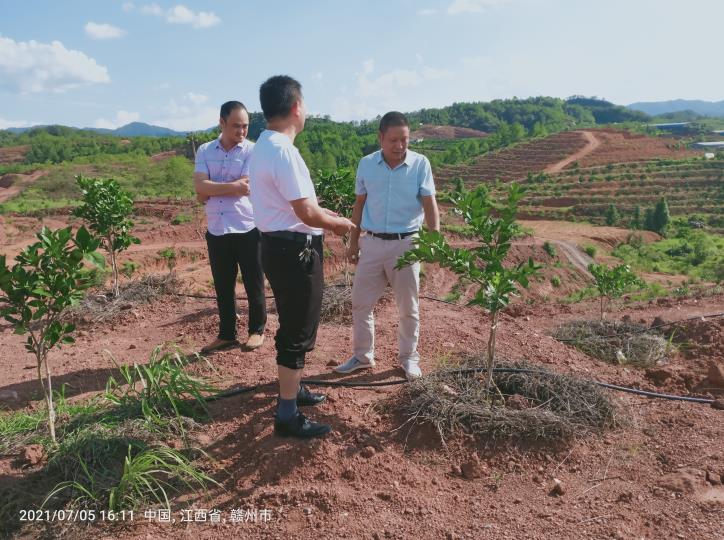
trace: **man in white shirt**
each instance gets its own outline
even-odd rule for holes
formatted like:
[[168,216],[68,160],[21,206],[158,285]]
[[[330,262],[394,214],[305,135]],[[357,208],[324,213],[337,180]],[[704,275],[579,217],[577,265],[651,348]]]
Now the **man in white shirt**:
[[203,354],[239,345],[236,334],[236,315],[235,286],[239,269],[247,295],[249,312],[248,323],[248,339],[245,344],[246,351],[258,348],[263,342],[266,313],[264,289],[264,278],[261,261],[261,243],[259,230],[255,227],[254,216],[249,198],[249,161],[254,144],[246,139],[249,126],[249,116],[245,106],[239,101],[228,101],[221,106],[220,119],[221,134],[218,138],[200,146],[196,154],[194,178],[195,186],[199,200],[205,203],[208,229],[206,235],[209,257],[216,293],[219,316],[219,332],[216,340],[201,349]]
[[308,169],[293,141],[304,128],[306,112],[299,82],[288,76],[273,76],[260,86],[260,102],[268,127],[260,134],[253,152],[250,167],[251,200],[256,218],[256,224],[262,234],[262,258],[264,270],[274,295],[279,321],[279,328],[275,337],[279,383],[279,396],[274,428],[277,435],[304,438],[323,436],[331,430],[331,426],[311,421],[297,409],[298,405],[315,405],[326,400],[324,395],[311,393],[301,382],[306,353],[314,348],[319,320],[323,287],[323,228],[331,231],[342,236],[354,228],[352,222],[319,206]]

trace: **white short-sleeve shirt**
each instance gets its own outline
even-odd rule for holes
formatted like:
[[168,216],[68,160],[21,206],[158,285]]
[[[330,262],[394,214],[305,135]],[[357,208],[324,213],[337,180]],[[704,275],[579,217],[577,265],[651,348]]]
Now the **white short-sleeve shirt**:
[[272,130],[264,130],[258,138],[250,159],[250,197],[254,212],[255,223],[260,232],[291,231],[321,236],[323,230],[307,226],[296,215],[289,201],[307,198],[317,201],[316,195],[309,171],[297,148],[293,144],[290,138],[283,134]]

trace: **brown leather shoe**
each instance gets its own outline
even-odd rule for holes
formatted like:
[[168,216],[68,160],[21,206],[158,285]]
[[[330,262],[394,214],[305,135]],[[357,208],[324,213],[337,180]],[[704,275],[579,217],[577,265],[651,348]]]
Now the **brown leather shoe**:
[[245,350],[250,351],[259,348],[263,344],[265,339],[263,334],[251,334],[248,339],[244,346]]
[[214,352],[225,350],[239,346],[238,340],[225,340],[217,339],[208,345],[204,346],[200,351],[201,354],[208,354]]

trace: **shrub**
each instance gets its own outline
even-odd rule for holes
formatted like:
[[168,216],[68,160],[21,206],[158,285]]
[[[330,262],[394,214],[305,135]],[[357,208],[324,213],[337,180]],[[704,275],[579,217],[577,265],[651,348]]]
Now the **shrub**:
[[451,270],[468,281],[477,285],[478,289],[470,303],[491,313],[490,330],[487,349],[487,370],[486,389],[490,390],[495,359],[496,333],[500,311],[508,306],[511,296],[517,293],[518,286],[527,287],[531,276],[535,275],[541,268],[531,259],[512,268],[504,267],[503,262],[510,249],[517,228],[515,220],[519,201],[524,197],[524,191],[517,183],[512,183],[508,190],[507,199],[498,203],[491,199],[488,186],[482,185],[471,191],[463,190],[453,196],[456,209],[462,215],[465,223],[473,228],[480,243],[478,248],[452,248],[439,232],[423,230],[415,241],[415,246],[398,260],[396,269],[418,262],[434,262]]
[[[96,264],[100,262],[96,252],[100,241],[93,239],[85,228],[81,226],[74,238],[70,227],[53,231],[44,226],[37,236],[39,241],[25,248],[16,258],[17,263],[11,268],[7,267],[5,255],[0,256],[0,315],[13,325],[16,334],[29,334],[24,348],[35,355],[38,378],[44,393],[48,410],[48,423],[52,441],[56,441],[51,369],[47,355],[54,347],[73,343],[74,324],[61,321],[61,315],[65,309],[78,303],[83,295],[83,291],[91,285],[90,277],[83,267],[84,259]],[[45,366],[45,379],[40,373]]]
[[550,256],[552,257],[556,257],[557,253],[555,248],[549,241],[545,241],[543,244],[543,248],[546,253]]
[[586,245],[583,250],[586,254],[592,258],[596,258],[595,257],[597,253],[597,249],[596,247],[591,245]]
[[134,223],[129,218],[133,210],[133,201],[129,193],[123,190],[116,180],[110,179],[96,179],[84,178],[79,175],[76,180],[82,194],[82,203],[73,213],[87,222],[90,228],[99,236],[102,247],[110,254],[113,277],[113,293],[118,296],[119,288],[117,254],[126,249],[132,244],[137,244],[141,241],[130,233]]

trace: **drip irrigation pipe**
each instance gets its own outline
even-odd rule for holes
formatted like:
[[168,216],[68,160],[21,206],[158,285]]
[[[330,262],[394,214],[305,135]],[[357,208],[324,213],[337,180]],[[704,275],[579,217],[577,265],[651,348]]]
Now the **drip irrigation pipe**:
[[[644,396],[650,398],[663,399],[675,401],[681,401],[711,405],[715,400],[713,399],[674,395],[647,391],[635,388],[616,385],[593,380],[593,383],[604,388]],[[380,387],[407,384],[407,379],[399,379],[381,382],[361,382],[331,381],[312,379],[305,379],[301,381],[305,384],[316,386],[358,388]],[[251,386],[232,389],[206,398],[207,403],[213,401],[252,392],[265,387],[276,385],[275,381]],[[506,368],[501,367],[492,369],[496,373],[520,373],[549,376],[557,374],[551,372],[522,368]],[[458,373],[463,374],[467,373],[484,372],[488,368],[482,367],[478,368],[465,368],[445,370],[442,372],[452,374]]]

